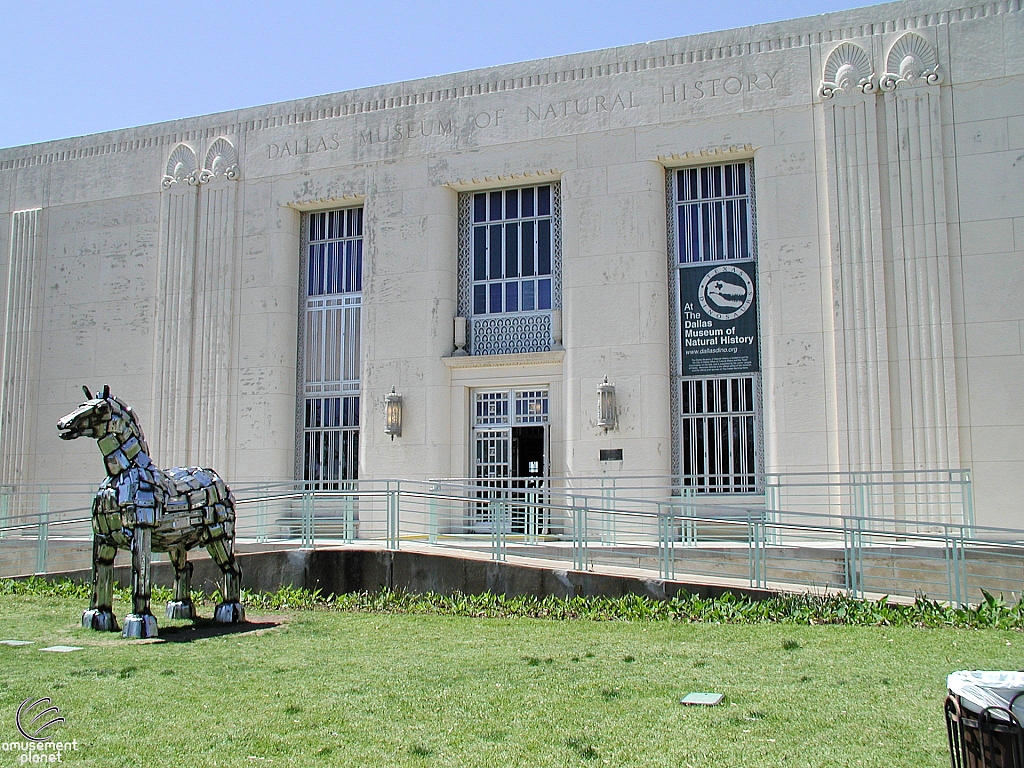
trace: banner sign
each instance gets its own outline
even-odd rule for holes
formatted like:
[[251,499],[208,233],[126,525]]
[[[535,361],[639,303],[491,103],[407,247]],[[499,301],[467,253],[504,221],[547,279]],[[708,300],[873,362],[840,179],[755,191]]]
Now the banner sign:
[[755,286],[756,264],[749,261],[712,266],[702,265],[687,266],[679,269],[682,347],[682,376],[729,376],[760,371],[757,307]]

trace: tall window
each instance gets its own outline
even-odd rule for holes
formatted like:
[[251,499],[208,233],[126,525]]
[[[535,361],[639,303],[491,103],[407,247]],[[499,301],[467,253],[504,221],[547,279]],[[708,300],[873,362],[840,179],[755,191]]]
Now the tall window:
[[363,244],[363,208],[314,213],[306,216],[304,285],[305,307],[303,328],[302,441],[302,479],[319,488],[336,488],[340,481],[357,479],[358,473],[362,248]]
[[552,339],[551,311],[560,308],[560,206],[559,185],[554,183],[528,187],[463,194],[460,203],[460,314],[469,320],[469,347],[471,354],[495,354],[550,350]]
[[673,362],[673,410],[676,421],[676,462],[682,485],[706,493],[747,493],[759,491],[762,466],[760,445],[761,425],[760,360],[756,288],[756,268],[751,163],[745,162],[675,170],[670,177],[670,230],[672,234],[675,356]]

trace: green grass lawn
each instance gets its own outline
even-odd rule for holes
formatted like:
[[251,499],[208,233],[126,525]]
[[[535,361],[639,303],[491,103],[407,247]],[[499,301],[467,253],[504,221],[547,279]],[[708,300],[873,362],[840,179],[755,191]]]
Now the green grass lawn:
[[[302,765],[525,766],[949,766],[942,708],[947,673],[964,668],[1019,669],[1024,635],[1017,631],[831,626],[689,624],[680,622],[513,619],[333,611],[250,611],[251,625],[224,634],[210,624],[162,621],[159,641],[129,641],[79,628],[82,600],[11,594],[0,596],[0,639],[34,640],[34,646],[0,647],[0,742],[20,740],[13,716],[23,698],[50,696],[66,719],[57,738],[78,741],[79,751],[63,754],[63,764],[89,766],[298,766]],[[677,700],[690,691],[724,692],[725,704],[711,708],[682,707]],[[74,654],[42,653],[38,648],[54,644],[86,646]],[[0,752],[0,767],[19,764],[17,753]],[[118,602],[114,612],[123,617],[128,606]]]

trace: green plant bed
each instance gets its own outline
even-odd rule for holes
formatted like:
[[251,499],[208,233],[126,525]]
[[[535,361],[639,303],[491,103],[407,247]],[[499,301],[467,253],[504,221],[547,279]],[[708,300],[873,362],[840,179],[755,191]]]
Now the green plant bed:
[[[942,711],[945,675],[964,668],[1017,669],[1024,634],[1011,630],[750,623],[724,624],[654,619],[589,621],[616,617],[606,603],[603,615],[576,608],[586,619],[478,618],[456,614],[500,606],[500,598],[420,598],[391,594],[327,599],[297,591],[250,597],[249,625],[225,631],[210,622],[161,621],[158,641],[130,641],[78,627],[83,597],[73,587],[20,586],[0,581],[0,639],[33,640],[32,646],[0,647],[0,742],[20,740],[12,716],[23,698],[50,696],[66,720],[58,736],[79,746],[62,761],[73,766],[183,765],[634,766],[940,766],[948,763]],[[712,708],[682,707],[677,700],[692,691],[724,693],[724,704]],[[72,654],[42,653],[39,647],[56,644],[85,646]],[[330,610],[272,609],[290,602]],[[17,765],[17,754],[0,752],[0,765]],[[646,601],[618,603],[642,614]],[[123,617],[128,606],[119,601],[114,612]],[[562,613],[571,614],[572,601],[562,601]],[[212,603],[199,609],[211,616]]]

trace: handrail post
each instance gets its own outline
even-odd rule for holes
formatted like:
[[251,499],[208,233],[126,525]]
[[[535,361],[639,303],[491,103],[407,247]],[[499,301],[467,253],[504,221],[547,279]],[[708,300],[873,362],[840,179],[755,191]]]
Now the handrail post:
[[302,494],[301,517],[300,548],[305,549],[313,549],[313,532],[314,494],[316,493],[307,486]]
[[869,503],[868,494],[869,492],[868,479],[865,475],[864,482],[853,482],[854,505],[853,515],[857,518],[862,519],[866,518],[869,512]]
[[963,522],[966,527],[965,535],[972,538],[974,534],[975,516],[973,492],[973,485],[971,477],[971,473],[968,468],[963,471],[963,478],[961,482],[961,499],[963,518]]
[[0,486],[0,539],[6,538],[6,532],[4,529],[9,519],[10,491],[13,490],[10,486]]
[[490,530],[490,557],[492,561],[498,559],[497,553],[498,547],[498,506],[499,502],[494,498],[488,499],[488,519]]
[[524,530],[523,543],[527,545],[539,544],[539,527],[538,522],[539,506],[539,494],[535,492],[528,492],[532,489],[527,489],[524,493],[524,504],[523,508]]
[[309,549],[315,549],[315,544],[316,534],[315,530],[316,522],[316,511],[317,497],[315,489],[310,498],[309,532]]
[[[779,484],[768,484],[768,479],[766,474],[765,479],[765,505],[766,515],[769,522],[777,523],[780,521],[778,513],[781,507],[781,490]],[[770,543],[779,544],[777,529],[773,529],[768,535]]]
[[[433,545],[437,543],[438,535],[437,505],[437,499],[436,495],[431,495],[428,501],[428,519],[427,523],[428,531],[428,543]],[[429,488],[431,494],[438,494],[441,486],[437,483],[432,483]]]
[[844,519],[844,571],[846,591],[850,597],[857,599],[863,598],[863,584],[861,540],[861,533],[862,519],[858,516]]
[[[350,493],[345,496],[343,500],[343,540],[347,543],[352,543],[355,538],[355,509],[356,497]],[[348,490],[354,492],[358,490],[357,484],[351,483]]]
[[393,533],[393,495],[392,482],[388,479],[385,486],[386,493],[385,500],[385,543],[386,549],[392,549]]
[[615,546],[617,540],[616,531],[616,521],[614,515],[611,514],[615,507],[617,495],[616,495],[615,478],[611,478],[612,484],[611,486],[606,485],[603,478],[601,487],[602,495],[602,505],[607,512],[601,514],[601,543],[608,546]]
[[395,481],[392,489],[392,481],[387,481],[387,548],[393,550],[399,550],[400,534],[400,481]]
[[757,521],[759,561],[758,565],[759,587],[765,587],[767,583],[766,562],[766,548],[767,534],[766,517],[763,512],[759,512]]
[[573,545],[574,569],[580,571],[587,570],[588,559],[587,544],[587,506],[578,506],[578,500],[573,496],[572,501],[573,529]]
[[660,578],[664,580],[670,580],[675,578],[674,538],[674,507],[669,503],[666,512],[662,512],[660,502],[658,508]]
[[964,542],[966,530],[966,526],[950,526],[946,533],[945,554],[950,603],[957,607],[963,607],[969,603],[969,585]]
[[257,520],[256,541],[264,544],[267,540],[267,502],[264,496],[256,503],[256,516]]
[[489,504],[489,509],[491,520],[491,559],[498,562],[504,562],[506,558],[506,529],[509,507],[507,499],[492,499]]
[[[967,549],[965,545],[965,537],[963,534],[957,539],[957,543],[959,550],[959,599],[962,606],[968,605],[970,601],[970,574],[967,561]],[[971,530],[967,530],[967,535],[971,534]]]
[[48,549],[48,519],[49,495],[45,487],[41,493],[39,501],[37,536],[36,563],[36,574],[45,574],[47,571]]
[[764,563],[764,527],[763,523],[764,513],[760,511],[747,510],[748,558],[749,581],[751,588],[763,588],[765,584]]
[[506,492],[506,496],[499,505],[499,524],[498,528],[499,532],[498,547],[498,561],[503,562],[506,560],[507,536],[510,531],[511,525],[511,504]]
[[[681,539],[687,546],[695,546],[697,542],[697,532],[696,507],[690,504],[684,504],[682,507]],[[680,498],[685,499],[694,497],[694,493],[692,488],[680,488]]]

